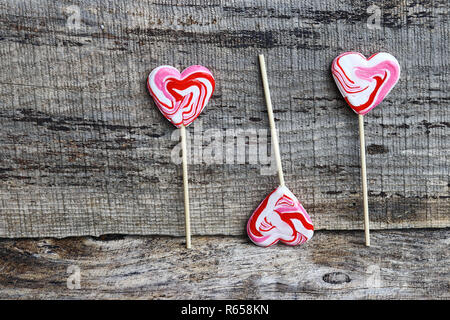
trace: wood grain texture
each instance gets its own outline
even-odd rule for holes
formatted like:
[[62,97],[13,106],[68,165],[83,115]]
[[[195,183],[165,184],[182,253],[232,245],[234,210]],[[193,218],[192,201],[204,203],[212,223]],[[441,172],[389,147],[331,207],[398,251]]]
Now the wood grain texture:
[[[8,0],[0,2],[0,237],[70,236],[115,233],[184,235],[181,166],[171,161],[171,154],[178,143],[172,136],[174,129],[156,109],[145,88],[146,75],[157,65],[169,64],[181,69],[192,64],[202,64],[211,69],[217,80],[216,90],[206,110],[188,130],[191,135],[202,125],[202,132],[225,134],[229,130],[269,130],[256,54],[265,54],[280,144],[286,183],[303,203],[318,229],[359,229],[363,227],[359,163],[357,116],[346,106],[333,81],[329,70],[332,59],[342,51],[355,50],[367,55],[384,50],[397,57],[403,70],[400,81],[383,103],[366,117],[367,172],[372,229],[450,226],[449,175],[450,77],[449,73],[450,23],[447,0],[429,1],[275,1],[206,1]],[[258,204],[277,184],[276,175],[261,175],[261,164],[248,161],[241,164],[235,160],[230,163],[193,163],[189,166],[192,233],[199,235],[221,234],[244,235],[246,221]],[[367,28],[367,6],[377,4],[382,12],[381,30]],[[193,148],[192,162],[211,145],[211,136],[204,136]],[[77,9],[81,20],[75,25]],[[255,155],[246,148],[247,158]]]
[[[376,231],[372,233],[372,247],[365,248],[361,231],[319,231],[312,241],[301,247],[290,247],[283,245],[267,248],[261,248],[254,245],[247,239],[240,237],[193,237],[193,250],[185,250],[184,238],[115,236],[96,238],[87,238],[23,240],[0,240],[0,298],[5,299],[176,299],[450,299],[450,283],[449,229],[425,230],[419,229],[414,232],[408,231]],[[79,269],[80,279],[80,289],[67,289],[67,279]]]

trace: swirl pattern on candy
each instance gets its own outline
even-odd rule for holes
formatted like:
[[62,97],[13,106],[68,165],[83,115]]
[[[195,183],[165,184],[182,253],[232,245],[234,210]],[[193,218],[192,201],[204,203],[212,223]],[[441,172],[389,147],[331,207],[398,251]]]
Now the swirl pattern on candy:
[[205,67],[198,65],[190,66],[180,73],[177,69],[171,66],[164,65],[156,68],[149,74],[147,81],[147,87],[157,106],[164,116],[179,129],[182,125],[187,126],[193,122],[203,110],[210,98],[215,88],[215,81],[211,72]]
[[314,230],[311,220],[306,211],[292,192],[285,186],[280,186],[266,197],[254,212],[250,218],[247,225],[247,232],[251,240],[257,245],[265,247],[275,244],[279,241],[292,246],[301,244],[307,241],[313,236]]
[[399,79],[400,73],[400,67],[398,62],[395,57],[388,53],[381,52],[373,55],[367,59],[362,54],[354,52],[345,52],[335,58],[332,64],[332,71],[333,77],[341,93],[351,108],[360,115],[364,115],[379,104],[396,84]]

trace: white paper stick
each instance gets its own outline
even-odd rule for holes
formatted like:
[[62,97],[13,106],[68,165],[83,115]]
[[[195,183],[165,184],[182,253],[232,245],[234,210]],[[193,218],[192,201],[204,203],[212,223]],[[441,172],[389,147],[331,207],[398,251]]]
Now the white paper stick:
[[279,180],[280,186],[284,186],[285,185],[280,154],[279,147],[278,137],[275,125],[269,87],[266,68],[264,56],[259,54],[259,60],[264,91],[267,108],[271,133],[274,155],[275,153],[275,157]]
[[370,229],[369,222],[368,199],[367,183],[366,170],[365,146],[364,127],[364,120],[363,115],[358,115],[359,119],[359,125],[360,147],[361,171],[362,188],[363,194],[364,221],[365,235],[365,242],[366,246],[370,246]]
[[188,175],[187,164],[187,150],[186,133],[186,129],[183,124],[180,128],[181,141],[182,147],[182,161],[183,175],[184,197],[185,221],[185,226],[186,246],[188,249],[191,248],[191,243],[190,220],[189,197]]

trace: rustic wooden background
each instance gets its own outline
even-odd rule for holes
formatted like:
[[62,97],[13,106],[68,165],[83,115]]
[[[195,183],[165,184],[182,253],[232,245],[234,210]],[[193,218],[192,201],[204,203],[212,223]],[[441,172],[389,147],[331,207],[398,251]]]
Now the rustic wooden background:
[[275,246],[263,249],[252,244],[244,237],[195,236],[192,250],[185,250],[182,238],[115,236],[95,238],[88,237],[61,239],[17,240],[11,239],[0,241],[0,297],[8,299],[38,298],[57,299],[292,299],[450,299],[450,251],[441,249],[449,246],[448,232],[442,229],[428,230],[417,229],[413,232],[402,230],[374,231],[372,235],[373,247],[365,248],[361,231],[321,231],[316,234],[313,242],[309,242],[302,247]]
[[[202,64],[211,69],[217,80],[217,87],[211,101],[200,118],[203,131],[216,127],[223,134],[230,129],[254,130],[269,129],[256,55],[266,55],[287,184],[303,203],[318,229],[362,229],[357,118],[342,99],[330,75],[330,62],[341,51],[356,50],[368,55],[384,50],[397,56],[402,68],[401,80],[383,103],[366,117],[367,162],[372,229],[450,226],[449,207],[449,99],[450,95],[449,56],[450,41],[448,1],[255,1],[120,1],[92,0],[70,1],[7,0],[0,5],[0,237],[17,237],[94,235],[117,233],[183,235],[182,168],[171,160],[171,153],[178,142],[171,138],[175,129],[161,116],[146,91],[145,79],[151,69],[162,64],[171,64],[181,69],[192,64]],[[196,163],[189,166],[193,234],[244,235],[246,221],[259,202],[277,185],[275,175],[261,175],[261,164]],[[367,8],[375,2],[381,9],[381,29],[369,29]],[[193,152],[205,150],[211,142],[206,138]],[[194,132],[197,122],[187,131]]]
[[[450,227],[449,170],[450,27],[448,1],[327,1],[323,0],[275,1],[210,1],[4,0],[0,2],[0,212],[0,238],[36,237],[40,239],[0,239],[0,298],[245,298],[294,299],[353,298],[450,298],[449,229],[417,229]],[[183,238],[118,235],[57,239],[49,237],[113,234],[184,235],[181,168],[170,159],[177,142],[172,137],[174,129],[159,113],[145,90],[145,78],[152,68],[167,63],[180,69],[199,63],[211,68],[217,80],[216,92],[203,114],[188,132],[216,129],[224,135],[229,130],[266,130],[268,126],[256,54],[262,53],[266,56],[287,184],[301,200],[319,229],[362,229],[357,118],[345,104],[333,82],[329,69],[332,59],[342,51],[355,50],[367,55],[384,50],[396,55],[402,67],[401,80],[383,103],[366,117],[366,135],[371,217],[373,229],[409,228],[404,230],[381,230],[372,232],[372,247],[365,248],[361,231],[320,231],[302,248],[278,246],[262,250],[249,242],[243,229],[251,212],[277,184],[276,175],[261,175],[261,163],[196,163],[189,165],[190,177],[192,229],[195,235],[192,250],[184,250]],[[372,14],[366,10],[374,3],[381,9],[381,29],[369,29],[366,22]],[[72,290],[65,283],[74,270],[80,270],[81,288]],[[207,137],[192,149],[195,155],[211,146]]]

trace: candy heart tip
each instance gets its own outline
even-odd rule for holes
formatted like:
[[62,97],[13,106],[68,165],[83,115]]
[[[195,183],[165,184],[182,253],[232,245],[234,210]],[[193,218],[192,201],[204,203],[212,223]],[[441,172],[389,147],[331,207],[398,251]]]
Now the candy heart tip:
[[379,105],[399,80],[400,74],[400,66],[396,58],[390,54],[385,52],[376,53],[368,58],[357,52],[344,52],[334,59],[331,68],[332,74],[338,88],[344,98],[350,107],[358,114],[364,115],[374,108]]
[[259,246],[264,247],[272,246],[280,241],[287,245],[293,246],[302,244],[308,241],[314,235],[314,228],[310,218],[306,211],[292,192],[285,186],[280,186],[266,197],[251,216],[247,224],[247,233],[252,242]]
[[147,87],[154,100],[156,105],[163,115],[174,125],[179,128],[183,125],[186,127],[194,121],[203,110],[214,92],[215,86],[215,81],[213,75],[206,67],[199,65],[194,65],[187,68],[180,73],[175,67],[164,65],[156,68],[150,73],[147,79]]

